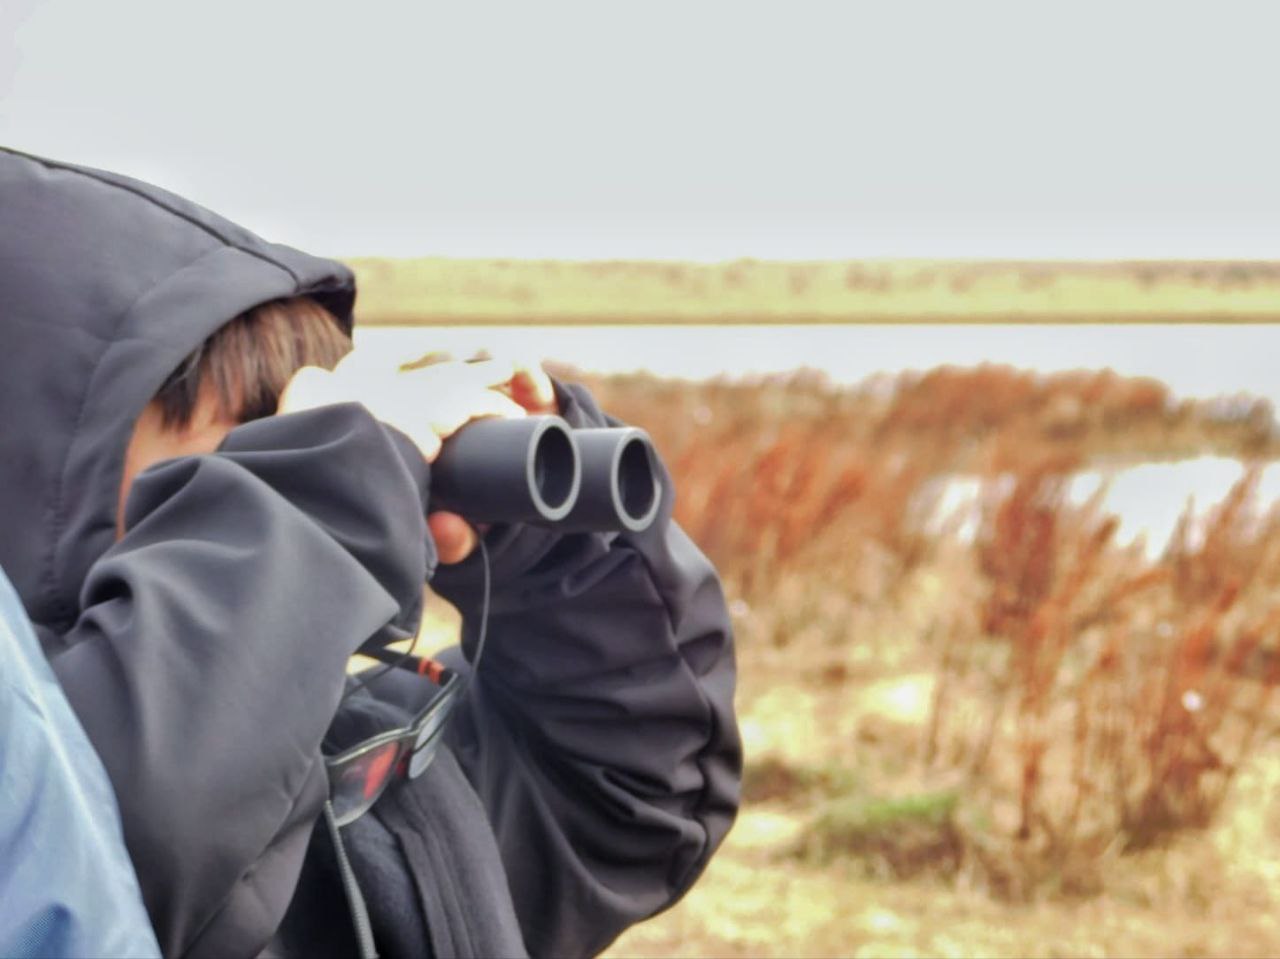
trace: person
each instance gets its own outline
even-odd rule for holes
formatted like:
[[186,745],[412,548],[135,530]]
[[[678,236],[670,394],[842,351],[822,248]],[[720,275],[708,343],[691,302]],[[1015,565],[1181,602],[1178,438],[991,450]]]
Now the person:
[[[442,440],[477,416],[556,411],[576,427],[613,424],[584,389],[501,363],[443,363],[389,375],[374,386],[335,361],[349,345],[355,289],[346,267],[267,242],[186,200],[126,177],[0,150],[0,189],[7,229],[0,233],[0,309],[8,348],[0,356],[0,493],[0,553],[50,663],[109,774],[148,913],[166,956],[348,953],[358,941],[343,895],[350,871],[362,889],[376,948],[385,955],[584,955],[599,952],[629,925],[670,905],[688,889],[733,824],[742,757],[733,711],[734,666],[731,630],[716,572],[672,520],[669,476],[658,521],[642,534],[569,534],[514,524],[476,533],[458,517],[430,510],[430,463]],[[471,680],[446,729],[445,744],[421,777],[395,786],[335,837],[322,816],[330,789],[324,756],[378,730],[402,726],[433,693],[431,682],[395,669],[355,689],[345,673],[351,654],[408,639],[420,624],[424,582],[463,613],[463,644],[440,658]],[[491,586],[484,660],[474,669],[487,557]]]
[[0,715],[0,864],[0,955],[7,957],[96,955],[130,959],[160,955],[144,908],[137,880],[125,849],[115,802],[107,776],[47,664],[9,580],[0,570]]

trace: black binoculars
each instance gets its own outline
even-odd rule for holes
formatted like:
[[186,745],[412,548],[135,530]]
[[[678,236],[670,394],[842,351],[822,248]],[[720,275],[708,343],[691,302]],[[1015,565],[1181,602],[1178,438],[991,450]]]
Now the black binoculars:
[[529,523],[569,531],[642,531],[651,524],[657,514],[662,494],[650,439],[645,431],[632,427],[574,429],[559,416],[537,416],[519,419],[483,419],[474,421],[446,440],[433,464],[430,485],[431,504],[459,514],[476,523]]

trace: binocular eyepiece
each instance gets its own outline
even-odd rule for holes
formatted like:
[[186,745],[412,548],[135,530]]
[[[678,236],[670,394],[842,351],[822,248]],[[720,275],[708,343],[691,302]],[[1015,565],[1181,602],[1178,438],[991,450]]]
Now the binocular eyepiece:
[[448,509],[474,522],[527,523],[569,531],[643,531],[654,521],[663,492],[656,471],[651,441],[645,431],[632,427],[573,429],[559,416],[537,416],[519,419],[483,419],[472,422],[445,441],[432,467],[430,495],[432,506]]

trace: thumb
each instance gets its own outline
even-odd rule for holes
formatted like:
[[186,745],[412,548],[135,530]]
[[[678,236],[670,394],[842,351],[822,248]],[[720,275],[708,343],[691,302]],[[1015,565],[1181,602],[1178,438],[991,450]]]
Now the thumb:
[[452,564],[460,562],[468,557],[477,545],[477,535],[468,522],[460,515],[445,511],[429,513],[427,520],[428,529],[435,543],[439,561],[443,564]]

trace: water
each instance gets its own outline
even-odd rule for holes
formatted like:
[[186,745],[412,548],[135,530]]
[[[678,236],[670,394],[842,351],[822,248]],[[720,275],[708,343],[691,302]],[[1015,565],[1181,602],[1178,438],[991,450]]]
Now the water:
[[[1280,326],[1195,325],[1043,325],[621,326],[366,328],[357,333],[357,343],[389,363],[441,349],[463,357],[481,348],[558,360],[595,373],[645,372],[695,380],[718,376],[737,378],[809,367],[822,371],[836,384],[853,385],[878,375],[928,369],[947,364],[966,366],[997,363],[1043,373],[1111,368],[1120,375],[1150,377],[1163,381],[1178,398],[1236,397],[1242,394],[1264,398],[1280,409]],[[1117,542],[1143,541],[1149,557],[1162,551],[1189,499],[1200,514],[1223,498],[1243,471],[1239,461],[1220,457],[1203,457],[1175,463],[1145,464],[1107,473],[1089,471],[1075,476],[1068,493],[1072,502],[1083,502],[1105,481],[1111,483],[1102,506],[1121,519]],[[942,502],[944,511],[959,514],[961,536],[974,534],[977,479],[959,477],[946,481]],[[1280,498],[1280,467],[1268,467],[1260,481],[1259,502],[1266,505]]]
[[1267,398],[1280,407],[1280,378],[1274,357],[1280,356],[1280,325],[1180,325],[772,325],[726,326],[682,325],[620,326],[367,327],[357,333],[357,343],[391,359],[442,349],[462,356],[482,347],[550,358],[598,373],[647,371],[663,376],[697,379],[719,376],[742,377],[809,367],[823,371],[837,384],[856,384],[877,374],[929,369],[943,364],[966,365],[998,363],[1041,372],[1110,368],[1122,375],[1160,378],[1180,399],[1247,394]]
[[[1221,502],[1244,473],[1244,465],[1238,460],[1212,455],[1174,462],[1145,464],[1109,470],[1090,470],[1077,473],[1067,485],[1066,500],[1081,506],[1106,486],[1100,505],[1103,512],[1117,516],[1119,524],[1113,541],[1118,545],[1141,543],[1148,559],[1156,559],[1164,550],[1184,510],[1191,506],[1193,518],[1188,537],[1194,545],[1210,508]],[[963,542],[971,542],[977,530],[981,481],[975,477],[961,476],[942,479],[938,506],[929,523],[935,531],[949,525]],[[1262,508],[1280,501],[1280,463],[1263,467],[1257,484],[1257,504]]]

